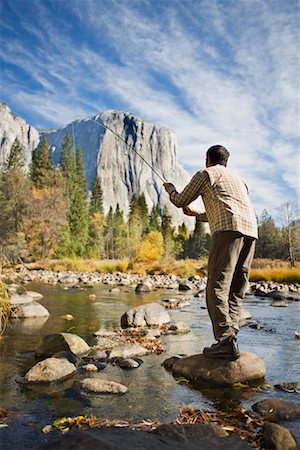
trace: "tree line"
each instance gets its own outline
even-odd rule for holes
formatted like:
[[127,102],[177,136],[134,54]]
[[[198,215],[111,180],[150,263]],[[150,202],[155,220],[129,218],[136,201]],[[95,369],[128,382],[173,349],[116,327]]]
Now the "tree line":
[[[203,223],[196,220],[194,230],[189,232],[184,223],[176,228],[172,223],[172,218],[166,206],[161,210],[156,204],[149,212],[144,194],[131,196],[127,218],[118,204],[114,210],[111,206],[106,215],[103,206],[103,195],[100,178],[96,175],[90,193],[88,189],[82,152],[80,145],[75,149],[70,135],[66,135],[62,145],[59,165],[54,167],[47,139],[43,138],[40,146],[33,151],[29,172],[25,169],[24,149],[16,138],[0,174],[0,244],[1,255],[11,261],[21,260],[28,261],[45,258],[79,257],[84,258],[113,259],[132,258],[142,261],[152,261],[164,258],[198,258],[207,256],[210,243],[210,235],[206,230]],[[276,258],[289,259],[292,263],[299,257],[299,229],[296,225],[293,207],[289,202],[282,207],[282,216],[287,221],[281,228],[276,226],[272,217],[265,211],[259,221],[260,238],[257,244],[256,256],[263,258]]]

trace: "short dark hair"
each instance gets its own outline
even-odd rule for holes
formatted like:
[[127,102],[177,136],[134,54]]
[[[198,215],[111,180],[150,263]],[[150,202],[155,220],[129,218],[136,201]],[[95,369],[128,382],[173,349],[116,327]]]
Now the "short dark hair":
[[207,151],[206,156],[206,161],[208,161],[208,157],[209,158],[212,165],[214,165],[218,164],[226,166],[230,154],[226,148],[220,145],[215,145],[210,147]]

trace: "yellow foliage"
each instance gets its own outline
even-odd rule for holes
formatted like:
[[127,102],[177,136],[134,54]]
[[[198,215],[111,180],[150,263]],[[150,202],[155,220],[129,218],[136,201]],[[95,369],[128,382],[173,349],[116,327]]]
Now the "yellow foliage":
[[163,254],[163,237],[161,233],[157,231],[151,231],[142,242],[137,252],[136,258],[140,261],[156,261],[160,260]]

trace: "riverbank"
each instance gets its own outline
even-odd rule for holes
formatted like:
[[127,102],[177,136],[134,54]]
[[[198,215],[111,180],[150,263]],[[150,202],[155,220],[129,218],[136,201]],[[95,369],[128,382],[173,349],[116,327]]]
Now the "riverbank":
[[[169,275],[165,275],[136,274],[120,272],[107,273],[80,271],[60,271],[37,269],[29,270],[22,266],[19,271],[4,271],[2,277],[4,282],[6,279],[10,284],[14,283],[27,284],[25,283],[35,282],[53,285],[59,284],[63,285],[67,288],[102,284],[113,286],[126,286],[135,288],[139,284],[148,284],[149,290],[156,289],[167,289],[185,291],[205,291],[207,278],[196,274],[188,277],[189,278],[173,274]],[[277,290],[282,292],[282,299],[285,292],[287,299],[290,294],[300,294],[300,282],[292,283],[281,283],[273,281],[249,282],[249,287],[248,294],[252,295],[261,296],[268,295]]]

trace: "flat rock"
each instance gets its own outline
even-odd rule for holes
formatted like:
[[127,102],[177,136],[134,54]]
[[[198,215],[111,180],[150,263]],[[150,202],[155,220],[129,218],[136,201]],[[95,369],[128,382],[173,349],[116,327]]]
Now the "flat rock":
[[274,290],[268,293],[268,297],[270,297],[276,300],[284,300],[288,298],[290,294],[289,291],[281,290]]
[[125,358],[127,359],[120,358],[122,359],[117,360],[117,364],[120,368],[125,369],[134,369],[139,367],[140,365],[136,360],[131,358]]
[[40,450],[88,450],[96,449],[99,450],[150,450],[228,450],[251,450],[250,445],[244,440],[235,435],[225,437],[225,432],[219,426],[208,424],[185,424],[175,425],[172,424],[159,426],[153,433],[128,428],[106,427],[83,430],[73,430],[61,438],[46,442],[34,448]]
[[271,305],[271,306],[276,307],[288,307],[288,302],[285,300],[279,301],[281,300],[275,300],[277,301],[273,301]]
[[170,322],[170,317],[168,313],[163,306],[158,303],[152,302],[154,303],[150,303],[132,308],[125,313],[121,318],[121,328],[134,327],[143,327],[148,326],[165,324]]
[[268,449],[281,450],[298,450],[298,446],[294,438],[288,429],[277,424],[273,423],[266,423],[264,427],[263,436],[264,444],[264,448]]
[[41,293],[34,291],[27,291],[26,294],[31,296],[33,299],[38,300],[43,298],[44,297]]
[[265,376],[265,367],[264,363],[257,355],[243,351],[240,358],[235,361],[229,361],[221,359],[213,359],[207,358],[200,354],[182,358],[173,363],[172,370],[174,376],[182,376],[191,381],[192,382],[197,382],[201,381],[208,382],[214,385],[232,385],[239,382],[241,383],[260,379]]
[[300,417],[300,407],[293,403],[285,400],[273,399],[266,399],[256,403],[252,405],[252,409],[256,412],[260,414],[269,420],[273,421],[277,421],[282,420],[291,421],[296,419]]
[[66,358],[49,358],[39,362],[35,365],[26,373],[25,377],[25,381],[29,382],[38,383],[49,383],[53,382],[62,381],[70,376],[76,372],[76,368],[74,364],[70,363]]
[[173,334],[188,334],[191,330],[190,326],[183,322],[175,322],[169,326],[169,331]]
[[126,386],[116,382],[107,380],[93,378],[93,379],[87,378],[89,379],[86,379],[82,380],[81,385],[83,389],[93,393],[100,394],[124,394],[129,390]]
[[25,304],[21,304],[17,306],[14,310],[14,317],[19,318],[23,318],[48,317],[50,314],[48,310],[42,305],[34,301],[33,302]]
[[110,350],[108,350],[109,358],[118,358],[116,357],[128,358],[136,356],[143,356],[149,353],[149,351],[145,348],[136,343],[131,343],[133,344],[124,344],[116,346]]
[[90,349],[87,343],[80,337],[74,334],[70,333],[58,333],[56,334],[52,334],[45,336],[43,340],[41,352],[47,355],[52,355],[57,352],[64,351],[69,351],[76,355],[87,353]]
[[10,298],[10,302],[13,308],[14,307],[20,305],[31,303],[35,301],[34,297],[33,296],[28,294],[29,293],[20,294],[14,293]]

